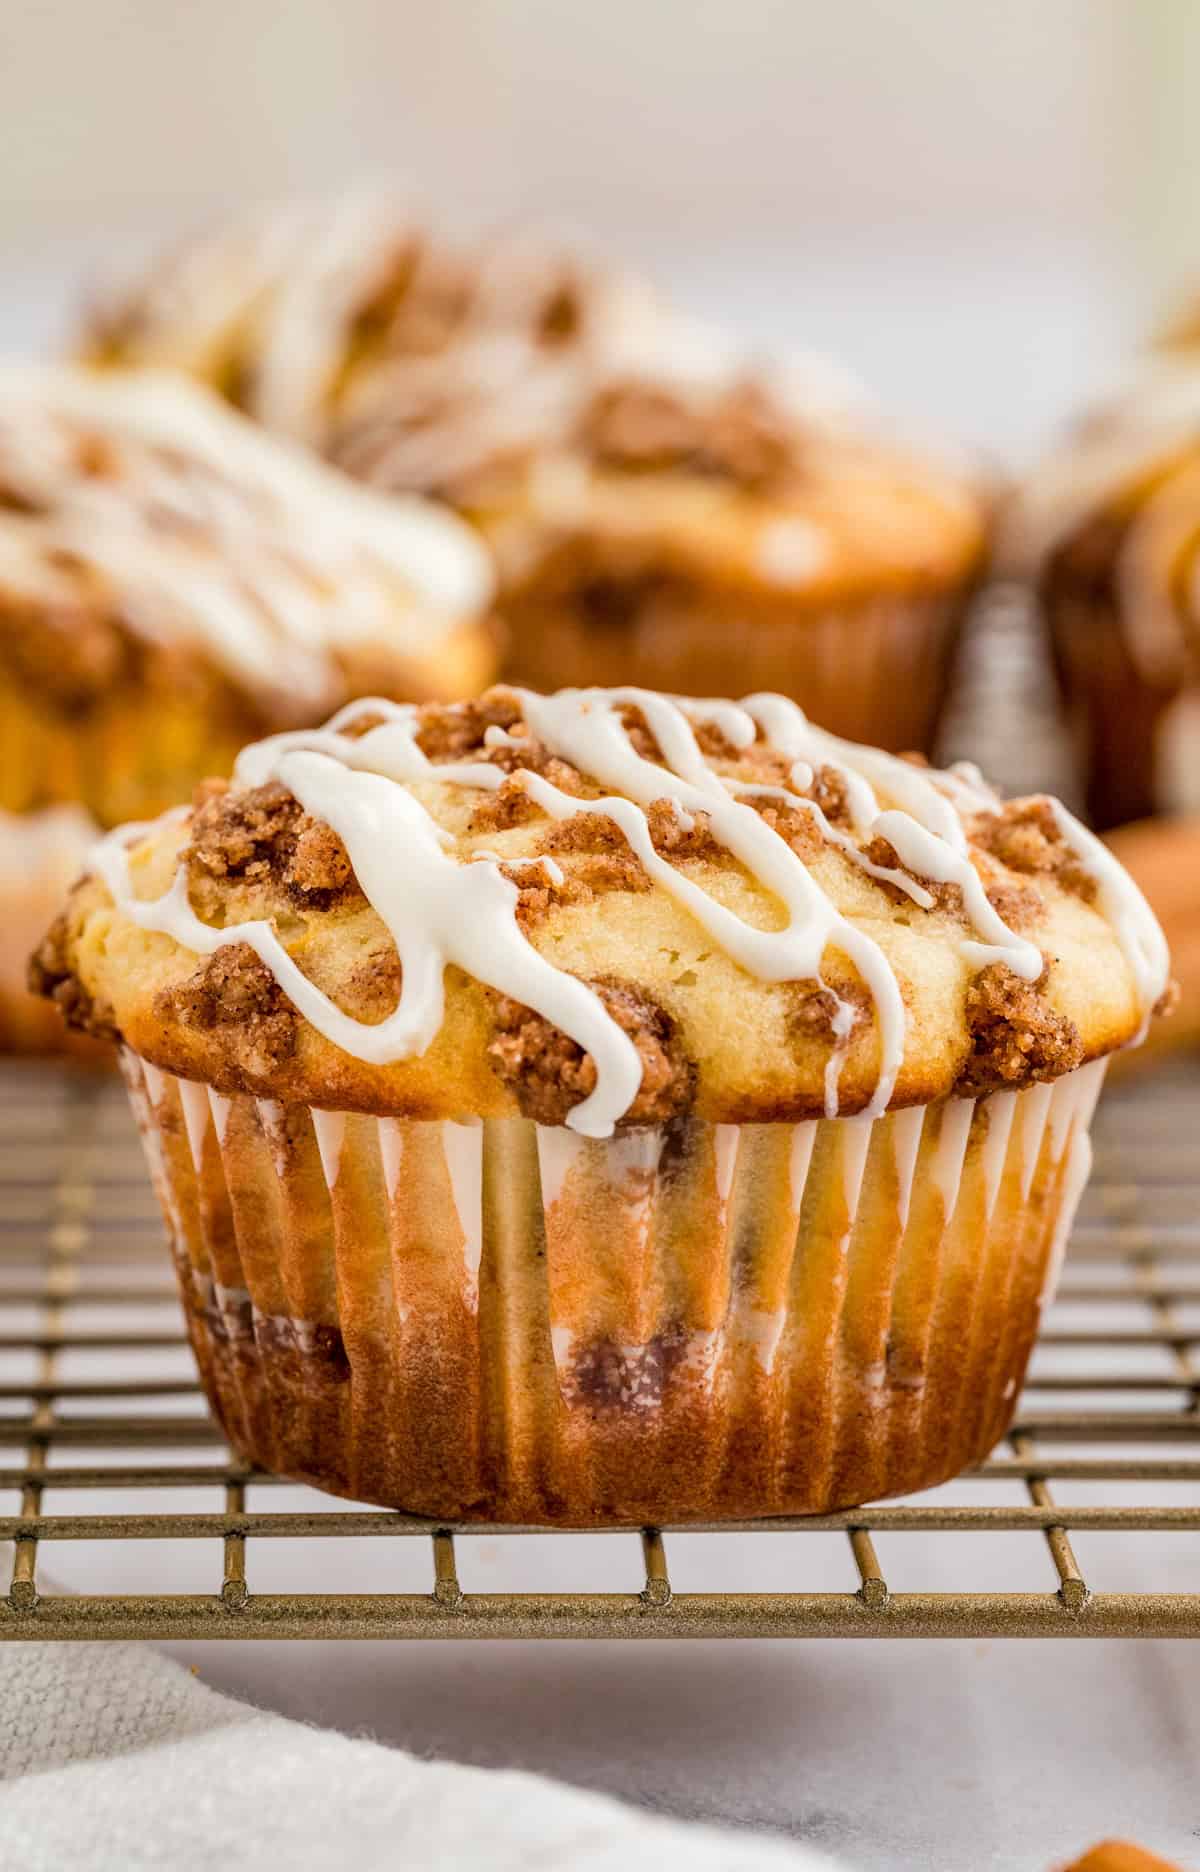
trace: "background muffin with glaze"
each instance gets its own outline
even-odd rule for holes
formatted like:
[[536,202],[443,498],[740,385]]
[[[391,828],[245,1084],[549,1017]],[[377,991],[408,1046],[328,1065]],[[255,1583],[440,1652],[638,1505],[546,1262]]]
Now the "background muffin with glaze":
[[1200,809],[1200,604],[1197,575],[1200,535],[1200,451],[1196,439],[1200,409],[1200,347],[1180,340],[1142,358],[1122,386],[1100,399],[1028,480],[1008,516],[1002,557],[1034,585],[1046,624],[1064,705],[1080,761],[1089,817],[1101,830],[1162,812]]
[[356,197],[194,243],[92,316],[87,351],[105,363],[167,362],[203,376],[266,425],[305,441],[379,488],[441,493],[476,522],[495,552],[510,643],[508,674],[539,686],[628,681],[699,695],[762,686],[790,692],[830,728],[892,747],[932,747],[962,611],[982,561],[988,517],[977,477],[885,438],[844,373],[816,359],[775,364],[682,316],[639,281],[555,247],[513,237],[458,245],[375,198]]
[[[319,719],[356,688],[414,697],[468,694],[491,675],[496,651],[484,614],[491,584],[484,554],[462,522],[428,504],[385,501],[253,428],[201,388],[167,375],[134,372],[115,378],[70,367],[10,365],[0,370],[0,815],[0,863],[13,916],[26,904],[43,923],[45,892],[62,893],[64,864],[78,866],[89,819],[102,828],[163,811],[206,774],[225,772],[248,736]],[[37,1039],[39,1010],[19,995],[20,975],[4,966],[0,1034],[8,1044]]]

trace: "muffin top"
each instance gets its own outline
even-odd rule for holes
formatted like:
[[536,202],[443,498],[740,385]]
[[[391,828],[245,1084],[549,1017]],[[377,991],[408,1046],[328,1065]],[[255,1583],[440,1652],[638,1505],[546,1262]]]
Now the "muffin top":
[[138,647],[198,656],[270,721],[311,720],[346,697],[348,671],[368,668],[381,683],[396,667],[420,672],[465,626],[474,631],[490,593],[490,570],[478,541],[456,516],[429,503],[385,499],[264,433],[197,384],[157,372],[101,373],[69,366],[11,365],[0,369],[0,653],[14,670],[69,705],[106,692]]
[[185,248],[91,321],[84,348],[99,361],[164,361],[200,374],[266,426],[309,443],[357,477],[381,488],[439,493],[484,526],[506,582],[520,582],[535,557],[582,533],[632,553],[652,542],[657,563],[737,583],[777,586],[822,598],[886,584],[910,589],[960,581],[977,565],[984,545],[985,508],[973,475],[885,440],[850,375],[822,359],[764,360],[665,303],[641,280],[554,243],[515,235],[455,244],[389,202],[361,195],[231,230]]
[[736,1123],[850,1114],[1049,1081],[1137,1037],[1169,986],[1163,936],[1135,886],[1108,852],[1053,799],[1002,801],[970,766],[943,771],[834,739],[779,695],[692,702],[640,690],[568,690],[552,696],[498,687],[476,702],[449,707],[354,703],[321,730],[279,735],[245,749],[231,782],[208,785],[189,809],[109,835],[33,962],[33,981],[76,1023],[115,1036],[155,1065],[230,1092],[408,1117],[527,1116],[592,1136],[684,1115]]

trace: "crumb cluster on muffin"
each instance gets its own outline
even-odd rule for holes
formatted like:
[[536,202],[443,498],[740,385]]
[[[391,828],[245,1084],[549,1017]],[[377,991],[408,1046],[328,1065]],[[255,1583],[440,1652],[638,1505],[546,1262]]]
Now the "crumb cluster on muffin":
[[104,362],[166,361],[204,376],[263,424],[302,439],[380,489],[437,492],[478,525],[496,555],[512,678],[540,687],[627,682],[697,694],[728,692],[734,683],[784,689],[835,730],[892,746],[932,746],[964,605],[981,568],[989,519],[977,476],[885,439],[846,374],[819,360],[771,361],[684,316],[634,278],[553,244],[508,238],[456,243],[386,203],[356,199],[212,236],[163,261],[140,285],[94,315],[84,343]]

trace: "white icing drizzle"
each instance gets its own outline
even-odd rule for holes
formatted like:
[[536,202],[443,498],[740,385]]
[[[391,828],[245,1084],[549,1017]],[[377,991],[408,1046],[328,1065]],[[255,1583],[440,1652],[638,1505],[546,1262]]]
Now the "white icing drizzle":
[[[811,724],[797,705],[784,696],[762,692],[746,698],[741,706],[763,730],[770,745],[811,767],[823,764],[833,765],[845,781],[849,806],[857,831],[869,833],[879,809],[874,789],[878,787],[922,825],[954,850],[966,853],[967,843],[961,820],[946,795],[945,776],[931,769],[924,769],[879,750],[843,740]],[[981,788],[975,806],[981,811],[995,803],[991,792]],[[966,784],[961,776],[954,776],[959,792]]]
[[[0,553],[6,577],[49,597],[67,595],[63,564],[79,566],[115,591],[122,621],[149,640],[200,642],[234,679],[255,691],[281,689],[318,708],[342,686],[334,654],[339,647],[373,642],[412,654],[431,654],[447,631],[479,611],[490,595],[491,578],[483,548],[454,514],[413,498],[385,498],[262,431],[185,378],[151,372],[95,373],[65,365],[0,365],[0,472],[29,508],[0,516]],[[101,472],[89,468],[90,451],[99,453]]]
[[98,849],[95,866],[119,903],[140,927],[162,931],[202,956],[233,942],[247,942],[300,1012],[331,1043],[360,1059],[379,1064],[425,1052],[441,1028],[444,1004],[443,972],[449,962],[534,1009],[592,1053],[598,1064],[597,1088],[569,1114],[567,1122],[583,1135],[606,1136],[637,1094],[642,1070],[636,1049],[591,989],[543,959],[524,938],[515,920],[517,888],[487,861],[460,865],[445,852],[437,826],[413,796],[380,775],[341,768],[326,754],[292,751],[278,757],[278,777],[309,810],[332,825],[344,841],[363,890],[389,928],[402,964],[403,982],[399,1006],[375,1026],[346,1015],[304,975],[265,919],[215,929],[198,919],[188,903],[186,870],[181,868],[170,890],[157,902],[138,901],[131,892],[124,844],[111,838]]
[[[593,801],[580,801],[555,789],[540,775],[523,777],[528,795],[554,817],[570,817],[580,810],[608,816],[617,824],[651,878],[682,904],[741,967],[765,981],[820,980],[823,955],[832,943],[850,958],[872,992],[880,1025],[883,1062],[871,1112],[885,1110],[903,1056],[905,1019],[898,983],[878,944],[842,916],[789,845],[753,810],[734,798],[701,753],[686,713],[672,699],[637,689],[609,691],[564,691],[553,697],[522,692],[522,706],[533,733],[549,748],[618,794]],[[656,852],[644,809],[665,796],[690,813],[707,813],[714,836],[781,902],[789,917],[783,929],[769,931],[750,926]],[[665,758],[665,768],[636,754],[617,710],[623,703],[640,709]],[[746,745],[754,733],[753,722],[726,703],[713,717],[728,737]],[[836,1050],[826,1097],[826,1116],[837,1115]],[[841,1011],[834,1038],[844,1040],[850,1013]]]
[[531,856],[506,856],[495,852],[481,849],[472,854],[473,860],[484,860],[499,865],[506,865],[511,869],[529,868],[540,869],[553,885],[560,886],[565,882],[562,867],[549,855]]
[[[792,808],[806,811],[826,841],[841,851],[857,866],[876,880],[891,883],[905,892],[919,908],[930,909],[935,901],[933,895],[906,872],[871,861],[853,839],[831,823],[816,801],[785,788],[738,781],[728,776],[721,776],[728,792],[737,797],[775,798]],[[801,789],[813,785],[813,770],[804,763],[798,761],[792,771],[793,783]]]
[[[746,703],[686,702],[637,689],[595,690],[544,696],[517,691],[531,734],[549,751],[612,791],[592,800],[567,794],[536,771],[515,769],[527,796],[554,820],[592,813],[615,822],[654,883],[685,909],[738,965],[764,982],[822,981],[826,951],[836,949],[850,960],[873,996],[882,1064],[866,1117],[886,1111],[905,1052],[906,1016],[897,976],[880,947],[840,911],[794,850],[702,755],[693,724],[712,721],[737,749],[749,746],[760,728],[770,745],[801,764],[833,764],[843,779],[858,833],[887,838],[902,862],[928,878],[957,885],[976,936],[960,946],[974,967],[1000,961],[1031,982],[1045,965],[1040,950],[1008,927],[985,895],[955,802],[994,805],[969,771],[946,778],[814,730],[797,707],[780,696],[753,695]],[[508,775],[490,761],[432,763],[417,745],[418,711],[372,699],[344,708],[324,729],[277,735],[244,751],[235,776],[251,787],[275,779],[341,837],[363,892],[390,931],[403,969],[400,1004],[382,1023],[364,1024],[343,1012],[303,974],[267,920],[213,928],[192,911],[184,866],[164,896],[151,902],[135,895],[126,847],[145,827],[126,828],[103,841],[92,861],[120,909],[141,928],[164,933],[202,956],[234,942],[248,943],[304,1018],[331,1043],[367,1063],[384,1064],[426,1051],[443,1023],[445,967],[451,964],[537,1012],[593,1055],[596,1087],[567,1117],[567,1125],[585,1137],[607,1137],[634,1101],[642,1076],[637,1050],[592,989],[548,960],[527,941],[516,920],[518,893],[497,856],[474,851],[462,862],[448,848],[453,842],[410,788],[436,784],[497,791]],[[774,930],[750,924],[656,851],[649,828],[648,808],[667,799],[685,822],[706,814],[713,835],[781,907],[786,921]],[[1166,944],[1140,893],[1108,852],[1059,808],[1064,835],[1097,881],[1100,903],[1127,958],[1146,1017],[1166,984]],[[825,1079],[825,1115],[839,1112],[838,1077],[855,1010],[835,995],[833,1038]],[[621,714],[639,709],[663,756],[662,765],[637,753]],[[384,719],[355,740],[339,730],[368,710]],[[813,803],[773,788],[818,818]]]

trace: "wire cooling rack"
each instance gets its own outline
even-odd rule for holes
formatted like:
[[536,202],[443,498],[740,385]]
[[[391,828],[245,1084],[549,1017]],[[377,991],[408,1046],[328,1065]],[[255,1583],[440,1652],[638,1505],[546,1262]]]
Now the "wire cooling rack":
[[[626,1591],[471,1590],[459,1581],[465,1542],[533,1531],[446,1527],[391,1512],[354,1508],[240,1466],[206,1413],[182,1331],[162,1229],[120,1087],[103,1076],[12,1064],[0,1072],[0,1511],[0,1540],[14,1543],[10,1583],[0,1602],[0,1638],[560,1637],[1200,1636],[1200,1276],[1200,1069],[1181,1069],[1107,1096],[1097,1120],[1097,1167],[1075,1233],[1058,1302],[1048,1315],[1016,1422],[1005,1445],[969,1477],[925,1496],[822,1517],[641,1533],[641,1559]],[[672,1582],[669,1555],[700,1542],[710,1578],[718,1556],[763,1549],[767,1534],[786,1535],[788,1590],[687,1591]],[[302,1550],[321,1591],[254,1591],[256,1564],[278,1541]],[[424,1590],[378,1591],[380,1542],[389,1561],[415,1542],[425,1559]],[[843,1590],[805,1590],[815,1534],[841,1545]],[[108,1590],[118,1543],[137,1543],[148,1591]],[[942,1590],[899,1590],[878,1556],[886,1546],[916,1578],[933,1573]],[[1106,1587],[1100,1536],[1114,1536],[1135,1590]],[[66,1592],[47,1581],[84,1555],[82,1590]],[[1041,1590],[1012,1590],[1009,1582],[1033,1559],[1045,1577]],[[518,1558],[577,1536],[516,1542]],[[178,1590],[199,1555],[205,1591]],[[627,1535],[597,1536],[606,1555]],[[82,1511],[115,1500],[120,1512]],[[199,1498],[205,1511],[177,1511]]]

